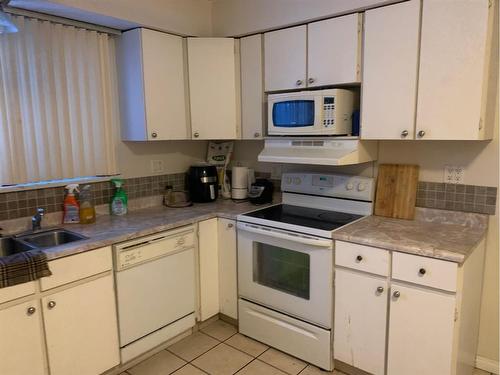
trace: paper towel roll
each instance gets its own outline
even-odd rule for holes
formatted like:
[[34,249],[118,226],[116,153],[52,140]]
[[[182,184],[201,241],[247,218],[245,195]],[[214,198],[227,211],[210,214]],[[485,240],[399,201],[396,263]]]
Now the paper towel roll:
[[248,167],[233,167],[232,170],[232,188],[235,189],[247,189],[248,187]]

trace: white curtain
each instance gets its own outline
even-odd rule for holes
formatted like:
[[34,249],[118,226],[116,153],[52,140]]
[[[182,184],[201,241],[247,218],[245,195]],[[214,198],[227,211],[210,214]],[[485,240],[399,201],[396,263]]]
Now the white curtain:
[[12,34],[0,34],[0,184],[13,184],[85,176],[105,175],[116,173],[114,143],[114,133],[118,119],[116,72],[114,41],[109,35],[75,27],[22,17],[12,16],[12,20],[18,27],[20,32]]

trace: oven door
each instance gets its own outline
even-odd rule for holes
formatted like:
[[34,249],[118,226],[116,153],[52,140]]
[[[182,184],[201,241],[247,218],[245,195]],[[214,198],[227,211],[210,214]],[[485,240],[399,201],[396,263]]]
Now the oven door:
[[333,267],[333,259],[332,240],[251,224],[238,222],[238,290],[240,297],[268,307],[328,329],[332,327],[332,311],[333,289],[332,281]]
[[282,94],[272,95],[268,96],[268,135],[300,135],[315,134],[322,130],[321,124],[322,122],[322,105],[321,103],[322,97],[317,95],[292,93],[286,95]]

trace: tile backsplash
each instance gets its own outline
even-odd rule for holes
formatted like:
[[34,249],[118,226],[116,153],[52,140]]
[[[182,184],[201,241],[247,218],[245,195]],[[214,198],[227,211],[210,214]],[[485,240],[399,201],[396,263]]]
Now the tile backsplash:
[[490,187],[470,185],[428,182],[420,181],[417,188],[417,197],[416,206],[421,207],[480,213],[494,215],[496,209],[497,187]]
[[[0,193],[0,221],[14,219],[22,217],[32,216],[38,207],[44,208],[47,213],[62,211],[62,206],[65,192],[63,187],[41,189],[16,192]],[[174,189],[184,189],[185,185],[185,173],[172,174],[135,178],[124,179],[124,187],[127,193],[129,199],[141,198],[163,194],[166,185],[172,185]],[[110,181],[91,183],[93,199],[96,206],[109,203],[114,192],[114,188]]]

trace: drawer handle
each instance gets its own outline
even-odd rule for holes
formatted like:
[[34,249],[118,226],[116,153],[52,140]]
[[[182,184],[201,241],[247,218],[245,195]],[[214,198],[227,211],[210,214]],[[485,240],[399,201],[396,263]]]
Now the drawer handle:
[[358,262],[361,262],[363,259],[364,258],[360,255],[359,254],[356,258],[357,263]]
[[400,296],[401,295],[399,291],[395,291],[393,294],[393,297],[396,299],[398,299]]
[[49,301],[47,305],[49,309],[53,309],[56,305],[56,302],[54,301]]
[[233,228],[234,226],[234,224],[230,223],[228,223],[227,227],[229,228]]
[[384,288],[381,286],[377,287],[377,290],[376,290],[378,294],[382,294],[384,292]]
[[420,268],[419,270],[419,274],[422,275],[422,276],[426,274],[426,270],[424,268]]
[[27,310],[27,315],[29,316],[33,315],[36,311],[36,308],[34,307],[29,307]]

